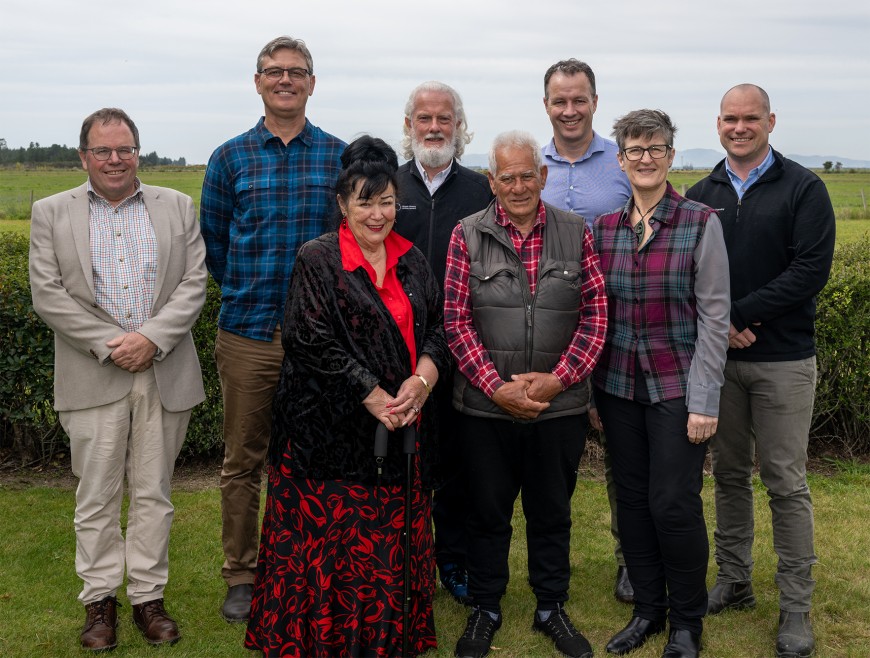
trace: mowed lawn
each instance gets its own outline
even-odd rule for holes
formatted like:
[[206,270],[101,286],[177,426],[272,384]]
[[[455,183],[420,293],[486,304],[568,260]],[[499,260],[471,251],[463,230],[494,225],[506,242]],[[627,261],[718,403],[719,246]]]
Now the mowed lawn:
[[[76,598],[81,586],[75,574],[73,521],[74,493],[71,487],[10,488],[0,484],[0,565],[0,656],[84,656],[77,644],[84,613]],[[870,653],[870,531],[870,466],[843,462],[810,477],[816,512],[817,585],[812,616],[817,636],[817,658],[867,657]],[[242,648],[245,626],[227,624],[217,614],[226,588],[221,578],[220,503],[216,464],[214,483],[191,488],[177,480],[173,499],[177,509],[171,537],[170,583],[165,594],[168,608],[179,622],[183,638],[175,647],[159,649],[161,654],[183,657],[242,656],[254,655]],[[615,567],[609,530],[609,510],[599,466],[583,466],[573,500],[572,571],[568,612],[602,658],[608,639],[628,621],[632,607],[617,603],[611,594]],[[752,611],[727,613],[705,620],[703,657],[712,658],[757,658],[773,656],[779,596],[773,578],[776,566],[766,496],[756,480],[755,589],[759,605]],[[527,585],[526,546],[522,513],[516,511],[510,560],[512,577],[504,601],[505,624],[496,636],[492,658],[555,658],[558,654],[546,638],[530,630],[534,600]],[[467,611],[439,589],[434,602],[439,648],[425,655],[435,658],[452,656],[457,638],[463,631]],[[112,655],[153,658],[157,650],[147,645],[133,625],[126,596],[121,592],[119,647]],[[658,658],[666,639],[662,634],[631,655],[640,658]],[[707,476],[703,493],[711,545],[713,525],[712,480]],[[716,568],[711,555],[708,585],[712,585]]]

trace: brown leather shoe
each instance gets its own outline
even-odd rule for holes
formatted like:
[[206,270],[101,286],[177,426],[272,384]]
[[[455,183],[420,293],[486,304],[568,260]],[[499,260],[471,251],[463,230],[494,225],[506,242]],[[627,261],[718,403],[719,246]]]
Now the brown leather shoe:
[[108,651],[114,649],[117,645],[116,629],[117,625],[117,599],[113,597],[107,597],[100,601],[94,602],[85,606],[86,614],[86,621],[80,636],[81,646],[85,649],[95,651]]
[[160,598],[140,604],[133,604],[133,621],[143,634],[146,641],[153,645],[177,642],[181,637],[176,623],[166,612],[164,606],[164,600]]

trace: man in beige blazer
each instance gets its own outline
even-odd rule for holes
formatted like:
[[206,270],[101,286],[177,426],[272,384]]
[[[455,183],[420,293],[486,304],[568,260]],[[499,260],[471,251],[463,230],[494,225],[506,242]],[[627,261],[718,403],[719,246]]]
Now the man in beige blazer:
[[[192,407],[205,400],[200,367],[190,331],[204,303],[206,282],[205,251],[191,198],[173,190],[145,185],[136,177],[140,147],[138,129],[124,111],[107,107],[84,119],[78,152],[89,179],[84,185],[37,202],[31,214],[30,279],[34,308],[55,333],[55,408],[70,439],[72,468],[79,481],[75,499],[76,570],[85,585],[79,597],[86,608],[86,622],[79,641],[85,649],[102,650],[116,647],[117,595],[127,569],[127,597],[132,605],[134,621],[150,644],[173,643],[180,638],[177,626],[165,611],[162,594],[168,578],[168,539],[174,509],[170,501],[170,478],[184,439]],[[130,497],[126,536],[122,534],[120,518],[125,473]]]

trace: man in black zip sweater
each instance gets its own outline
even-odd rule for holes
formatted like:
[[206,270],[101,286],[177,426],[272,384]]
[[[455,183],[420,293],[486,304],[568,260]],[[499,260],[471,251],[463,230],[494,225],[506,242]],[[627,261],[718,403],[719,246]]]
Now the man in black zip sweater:
[[[411,159],[398,169],[399,203],[395,231],[415,244],[424,254],[443,288],[448,245],[454,227],[461,219],[485,208],[493,197],[486,175],[461,166],[458,162],[472,136],[468,131],[462,101],[458,93],[446,84],[430,80],[411,91],[405,110],[403,148],[405,157]],[[467,505],[460,453],[455,443],[457,432],[456,412],[451,405],[452,376],[443,376],[435,392],[443,463],[452,477],[434,496],[433,515],[436,557],[441,583],[454,598],[462,603],[468,603],[465,526]]]
[[730,89],[722,99],[717,125],[721,142],[728,155],[708,176],[690,189],[686,196],[715,208],[721,220],[728,250],[732,301],[728,357],[721,397],[718,432],[711,442],[716,505],[715,558],[719,569],[716,584],[709,593],[708,614],[755,606],[752,584],[753,501],[752,470],[756,452],[762,481],[767,490],[772,516],[774,547],[779,559],[775,580],[780,590],[780,614],[776,656],[789,658],[811,656],[815,645],[809,614],[813,589],[812,566],[816,561],[813,542],[813,509],[806,477],[807,450],[816,379],[814,328],[817,296],[829,277],[835,238],[835,216],[825,185],[815,174],[770,148],[768,136],[776,124],[767,93],[757,85],[743,84]]

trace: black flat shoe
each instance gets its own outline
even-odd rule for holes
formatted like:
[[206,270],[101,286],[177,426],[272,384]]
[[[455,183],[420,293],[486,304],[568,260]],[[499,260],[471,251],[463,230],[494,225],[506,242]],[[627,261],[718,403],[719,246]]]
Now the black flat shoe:
[[640,647],[652,636],[662,632],[665,627],[665,620],[649,620],[638,617],[633,617],[625,628],[612,637],[606,647],[607,653],[618,655],[624,655]]
[[698,658],[701,646],[701,635],[684,629],[671,629],[668,643],[665,648],[661,658]]

